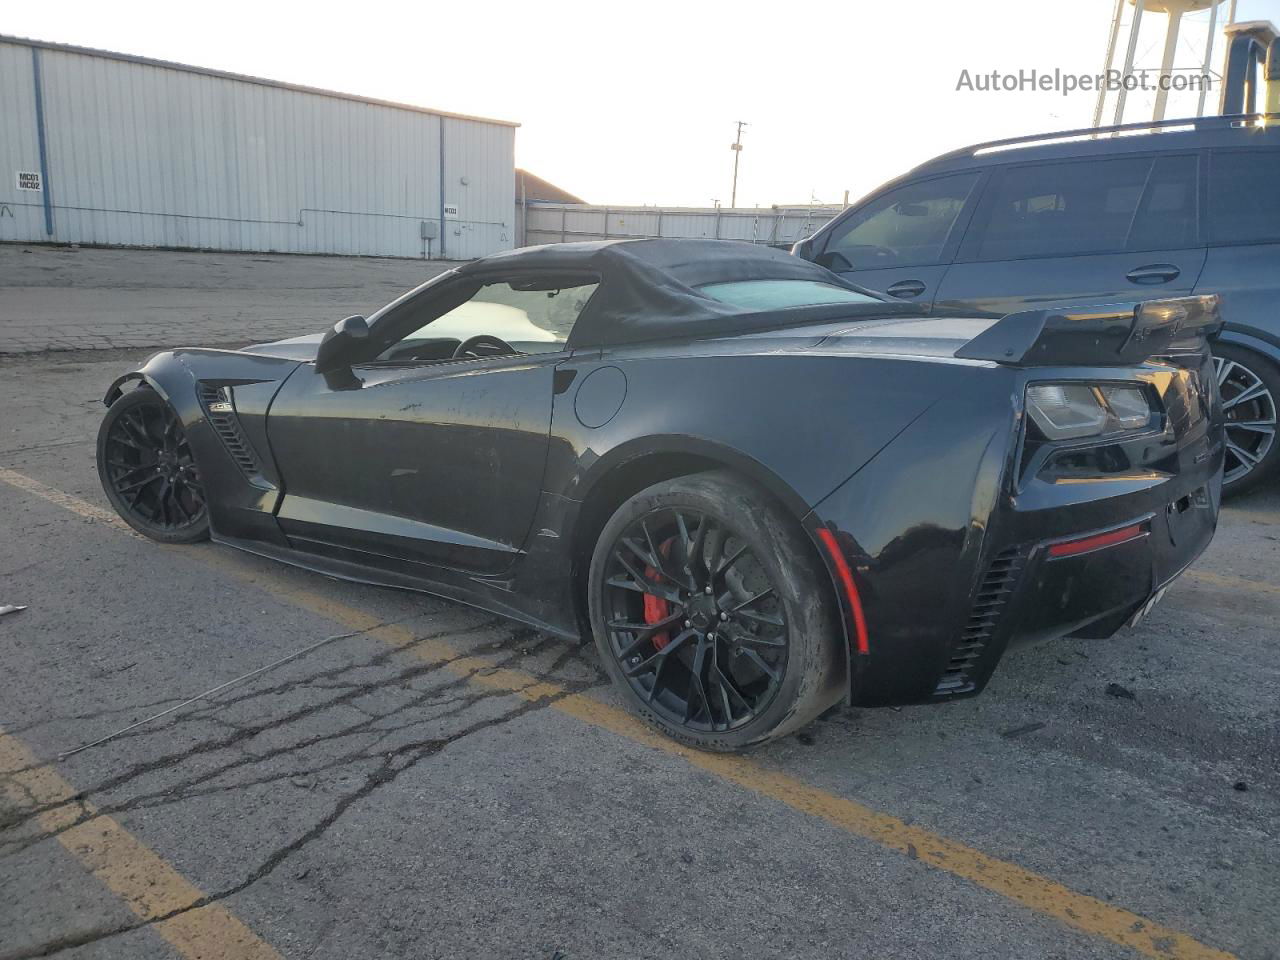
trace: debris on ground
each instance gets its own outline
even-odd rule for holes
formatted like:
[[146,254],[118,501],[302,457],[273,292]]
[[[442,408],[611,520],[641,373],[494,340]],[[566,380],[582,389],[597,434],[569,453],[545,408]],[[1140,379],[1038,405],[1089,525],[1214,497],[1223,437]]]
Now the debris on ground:
[[1244,781],[1238,781],[1233,784],[1233,789],[1239,792],[1244,792],[1248,790],[1248,784]]
[[20,612],[28,608],[23,605],[18,605],[6,604],[4,605],[0,605],[0,616]]
[[1129,689],[1117,683],[1108,683],[1105,692],[1111,696],[1136,701],[1136,695]]

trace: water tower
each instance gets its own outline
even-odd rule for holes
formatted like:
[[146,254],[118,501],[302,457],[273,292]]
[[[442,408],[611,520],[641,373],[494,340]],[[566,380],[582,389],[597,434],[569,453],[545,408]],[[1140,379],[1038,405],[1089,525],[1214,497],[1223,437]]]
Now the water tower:
[[[1179,67],[1177,60],[1179,36],[1183,17],[1189,13],[1209,10],[1208,31],[1202,64],[1197,64],[1204,75],[1209,75],[1213,64],[1213,50],[1219,30],[1219,8],[1228,0],[1116,0],[1115,12],[1110,31],[1104,67],[1106,74],[1113,70],[1119,41],[1123,32],[1122,25],[1125,5],[1133,6],[1133,14],[1127,25],[1127,39],[1124,63],[1120,73],[1126,78],[1133,74],[1144,14],[1161,14],[1167,17],[1167,27],[1159,77],[1171,77]],[[1112,123],[1123,124],[1129,90],[1122,85],[1117,93]],[[1165,119],[1169,90],[1162,87],[1157,90],[1152,119],[1158,121]],[[1108,90],[1099,89],[1094,118],[1094,126],[1102,125]],[[1208,91],[1207,86],[1201,86],[1196,116],[1203,115]],[[1237,0],[1230,0],[1225,24],[1234,23]]]

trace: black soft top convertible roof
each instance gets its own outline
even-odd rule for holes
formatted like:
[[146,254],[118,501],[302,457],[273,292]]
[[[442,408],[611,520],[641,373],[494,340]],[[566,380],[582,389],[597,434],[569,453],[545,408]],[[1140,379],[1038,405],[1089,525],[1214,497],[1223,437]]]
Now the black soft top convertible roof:
[[[456,274],[481,281],[490,273],[508,274],[526,268],[532,271],[556,270],[589,272],[600,276],[600,285],[574,326],[570,341],[573,347],[607,346],[686,336],[711,336],[834,319],[856,319],[920,313],[919,307],[881,300],[877,294],[846,281],[822,267],[771,247],[737,241],[686,239],[639,239],[565,243],[523,248],[486,257],[460,267]],[[875,298],[873,303],[825,304],[762,312],[726,304],[697,290],[707,284],[745,280],[810,280],[838,286]]]

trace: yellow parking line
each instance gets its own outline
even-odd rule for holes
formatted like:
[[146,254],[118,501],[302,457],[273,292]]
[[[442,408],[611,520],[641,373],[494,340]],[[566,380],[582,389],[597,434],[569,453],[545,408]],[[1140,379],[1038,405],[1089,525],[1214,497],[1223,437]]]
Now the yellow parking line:
[[[658,733],[627,712],[581,694],[567,694],[564,688],[517,669],[497,668],[481,657],[460,657],[450,645],[439,639],[416,641],[412,632],[400,626],[387,624],[372,632],[433,662],[449,659],[446,669],[465,676],[476,685],[534,700],[560,695],[551,708],[647,746],[681,757],[691,765],[804,813],[967,880],[1083,932],[1102,937],[1157,960],[1229,960],[1232,955],[1201,943],[1189,936],[1134,913],[1070,889],[1036,873],[822,789],[738,755],[713,754],[688,749]],[[273,597],[322,616],[353,630],[366,629],[379,623],[372,615],[308,591],[258,577],[254,584]]]
[[0,730],[0,789],[18,809],[34,806],[47,808],[37,815],[38,826],[56,835],[57,841],[143,921],[154,921],[152,928],[189,960],[282,960],[279,954],[220,904],[212,903],[190,909],[206,895],[111,817],[95,814],[92,806],[86,803],[82,810],[91,817],[71,827],[82,815],[75,788],[48,765],[43,765],[14,737]]
[[0,480],[12,486],[46,500],[86,519],[107,524],[139,538],[144,539],[113,511],[102,508],[43,484],[25,475],[0,466]]
[[[362,630],[434,662],[448,659],[447,669],[478,685],[533,700],[559,696],[550,706],[554,709],[638,743],[680,757],[693,766],[839,828],[964,879],[1074,929],[1109,940],[1155,960],[1234,960],[1233,955],[1201,943],[1184,933],[1065,886],[1029,870],[825,790],[739,755],[712,754],[683,748],[624,711],[581,694],[569,694],[562,686],[517,669],[496,668],[485,658],[459,655],[451,645],[438,638],[419,640],[405,627],[382,624],[374,615],[315,593],[293,587],[273,575],[265,578],[217,555],[207,555],[203,558],[278,599],[355,630]],[[25,476],[23,490],[41,484]]]

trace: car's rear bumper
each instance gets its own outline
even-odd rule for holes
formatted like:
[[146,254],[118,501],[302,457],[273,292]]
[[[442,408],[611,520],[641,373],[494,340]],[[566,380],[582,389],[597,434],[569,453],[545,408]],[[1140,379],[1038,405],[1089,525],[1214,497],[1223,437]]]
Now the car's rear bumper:
[[[990,538],[978,555],[967,561],[965,550],[950,551],[942,537],[923,545],[915,557],[894,558],[892,566],[862,565],[858,571],[858,600],[865,626],[867,652],[851,647],[854,701],[866,705],[933,702],[975,695],[984,688],[1007,649],[1066,636],[1107,637],[1133,619],[1159,591],[1179,576],[1207,547],[1216,531],[1221,487],[1219,475],[1192,486],[1171,480],[1141,494],[1089,503],[1077,511],[1065,510],[1067,530],[1028,538]],[[1089,518],[1070,528],[1073,512]]]
[[1220,481],[1215,480],[1162,505],[1162,509],[1130,517],[1113,526],[1064,539],[1031,544],[1020,583],[1009,601],[1008,646],[1070,634],[1106,638],[1130,620],[1156,592],[1169,584],[1200,555],[1212,539],[1217,523]]
[[[812,531],[829,530],[853,579],[865,631],[865,651],[850,643],[851,698],[860,705],[928,703],[980,693],[1009,647],[1070,635],[1106,637],[1118,630],[1203,552],[1217,528],[1223,445],[1221,424],[1204,417],[1174,433],[1138,435],[1114,448],[1120,469],[1088,475],[1017,473],[1020,453],[1000,431],[963,433],[949,411],[933,410],[889,447],[894,456],[879,457],[819,504],[806,519]],[[842,588],[835,563],[825,555],[839,596]],[[851,642],[855,621],[843,596]],[[822,536],[814,535],[820,551],[831,553]],[[1171,420],[1183,410],[1170,402]]]
[[1091,505],[1090,514],[1105,506],[1112,515],[1112,522],[1062,535],[1019,542],[1003,548],[987,561],[971,612],[927,699],[934,700],[968,696],[982,691],[1006,649],[1067,636],[1107,638],[1144,611],[1157,594],[1191,565],[1210,543],[1216,529],[1221,493],[1220,473],[1195,486],[1172,479],[1142,494]]

